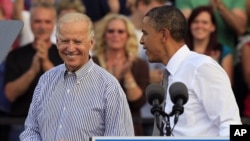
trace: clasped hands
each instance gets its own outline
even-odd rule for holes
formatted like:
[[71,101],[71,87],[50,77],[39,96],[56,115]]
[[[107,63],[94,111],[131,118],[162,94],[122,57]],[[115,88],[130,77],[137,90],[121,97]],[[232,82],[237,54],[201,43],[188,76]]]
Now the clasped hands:
[[51,43],[41,39],[38,39],[33,42],[33,46],[36,50],[36,52],[33,58],[32,65],[31,63],[31,67],[30,69],[37,73],[40,72],[41,68],[44,71],[46,71],[53,67],[53,65],[49,59],[49,49],[51,45]]
[[113,63],[112,64],[107,66],[107,70],[112,74],[119,80],[123,79],[127,76],[130,75],[131,77],[132,73],[131,70],[133,62],[134,62],[135,58],[133,55],[128,55],[128,58],[121,58],[118,54],[117,56]]

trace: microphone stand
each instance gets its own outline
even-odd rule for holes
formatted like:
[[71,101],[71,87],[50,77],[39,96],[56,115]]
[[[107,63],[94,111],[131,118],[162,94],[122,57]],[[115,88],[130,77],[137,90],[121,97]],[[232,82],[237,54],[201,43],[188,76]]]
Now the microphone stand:
[[173,114],[168,114],[163,111],[161,106],[160,105],[156,105],[152,107],[151,112],[154,116],[155,114],[156,121],[156,125],[158,129],[160,132],[160,136],[164,136],[164,134],[163,129],[164,125],[160,123],[159,115],[160,117],[160,115],[163,116],[163,119],[165,123],[166,127],[165,126],[166,136],[171,136],[171,131],[170,120],[170,116],[173,116]]
[[[174,120],[174,124],[177,124],[178,119],[179,115],[183,113],[183,106],[175,105],[174,105],[172,110],[169,114],[163,111],[161,106],[160,105],[156,105],[152,107],[151,112],[154,116],[155,114],[156,121],[156,125],[158,129],[160,132],[160,136],[164,136],[164,131],[163,133],[164,129],[163,131],[164,127],[164,125],[160,123],[159,115],[160,117],[160,114],[163,118],[163,122],[164,120],[166,127],[165,125],[165,129],[166,133],[165,136],[171,136],[172,134],[170,122],[170,118],[171,116],[175,116]],[[175,112],[177,112],[178,110],[178,114],[175,114]]]
[[[173,115],[169,114],[168,114],[163,111],[160,112],[160,113],[163,117],[163,119],[165,123],[166,126],[165,127],[166,134],[164,135],[168,136],[171,136],[172,132],[171,132],[170,117],[171,116]],[[163,130],[163,127],[162,128],[161,130]],[[165,125],[161,125],[163,126]]]
[[159,105],[154,105],[151,109],[151,113],[155,116],[156,122],[156,126],[160,132],[160,136],[163,136],[163,132],[162,127],[160,121],[160,115],[162,115],[162,107]]

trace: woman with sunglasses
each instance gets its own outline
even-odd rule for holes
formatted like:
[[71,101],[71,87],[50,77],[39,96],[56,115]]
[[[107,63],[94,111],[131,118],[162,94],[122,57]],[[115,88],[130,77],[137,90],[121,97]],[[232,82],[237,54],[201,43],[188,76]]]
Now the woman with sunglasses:
[[129,19],[125,16],[120,14],[107,14],[95,27],[96,41],[95,46],[93,50],[93,58],[94,62],[95,62],[115,76],[120,83],[127,96],[127,98],[133,118],[135,133],[136,136],[142,136],[143,134],[140,111],[141,107],[146,103],[145,92],[146,87],[149,83],[149,70],[147,62],[137,57],[138,51],[138,41],[135,34],[133,25]]

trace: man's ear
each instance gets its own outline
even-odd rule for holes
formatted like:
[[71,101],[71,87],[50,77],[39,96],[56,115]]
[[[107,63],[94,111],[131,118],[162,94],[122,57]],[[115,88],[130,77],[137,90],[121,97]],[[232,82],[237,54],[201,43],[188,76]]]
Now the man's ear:
[[93,36],[90,40],[90,47],[91,45],[90,49],[91,51],[94,47],[95,43],[95,38]]
[[165,40],[169,37],[169,33],[170,34],[168,29],[165,28],[161,29],[160,33],[161,31],[161,36],[162,38],[161,39]]

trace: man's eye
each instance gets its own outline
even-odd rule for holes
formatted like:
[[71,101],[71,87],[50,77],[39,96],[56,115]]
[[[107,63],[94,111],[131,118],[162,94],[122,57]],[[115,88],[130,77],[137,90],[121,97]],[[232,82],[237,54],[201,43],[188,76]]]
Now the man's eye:
[[81,44],[83,42],[79,41],[75,41],[76,44]]
[[67,43],[69,41],[65,40],[60,41],[63,43]]

